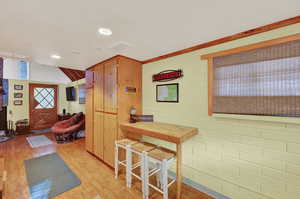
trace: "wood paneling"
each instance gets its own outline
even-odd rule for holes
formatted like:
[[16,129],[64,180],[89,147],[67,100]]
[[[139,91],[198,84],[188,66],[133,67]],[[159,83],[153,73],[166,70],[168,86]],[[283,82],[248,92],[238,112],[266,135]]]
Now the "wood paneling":
[[94,143],[93,139],[94,135],[94,96],[94,90],[92,89],[87,89],[86,92],[86,131],[86,150],[90,152],[93,152],[93,148]]
[[73,82],[74,81],[75,81],[85,78],[85,71],[73,69],[61,67],[58,68]]
[[98,65],[94,70],[94,110],[99,111],[104,111],[104,66],[102,65]]
[[[94,131],[88,133],[92,133],[94,138],[93,146],[94,148],[92,153],[102,160],[111,167],[114,167],[114,141],[122,137],[123,136],[122,132],[119,128],[119,122],[129,122],[129,111],[131,107],[135,107],[140,114],[141,112],[141,83],[142,72],[141,63],[133,59],[122,56],[117,56],[93,66],[89,71],[94,71],[94,83],[90,90],[94,91],[93,106],[94,120],[93,126]],[[128,87],[136,88],[136,92],[129,92],[125,89]],[[134,137],[138,138],[141,136],[136,136]],[[89,106],[88,101],[86,106]]]
[[104,110],[105,112],[109,112],[116,113],[117,111],[117,66],[118,68],[117,62],[116,60],[112,60],[104,64]]
[[111,166],[114,167],[114,150],[115,140],[117,140],[118,128],[118,124],[117,117],[116,115],[108,114],[104,114],[104,133],[105,131],[104,140],[104,161]]
[[[142,114],[142,101],[141,103],[142,97],[142,64],[133,60],[121,57],[119,60],[118,75],[118,119],[119,123],[128,122],[130,118],[129,114],[131,107],[137,108],[137,114]],[[126,91],[126,87],[136,88],[136,92],[130,92]],[[121,130],[119,128],[119,139],[124,137]],[[141,137],[131,137],[134,139],[138,139]]]
[[122,55],[116,55],[114,56],[109,58],[102,61],[87,68],[86,70],[88,70],[92,69],[98,65],[101,64],[108,62],[112,60],[115,60],[120,58],[124,58],[135,62],[141,63],[143,62],[138,60]]
[[143,64],[149,63],[157,61],[171,57],[176,56],[187,53],[197,50],[220,44],[239,39],[253,35],[260,33],[266,32],[271,30],[298,23],[300,22],[300,16],[296,16],[296,17],[291,18],[277,22],[263,26],[252,29],[239,33],[225,37],[212,41],[204,43],[188,48],[174,52],[160,56],[142,61]]
[[94,140],[93,138],[94,146],[94,154],[101,159],[105,158],[104,157],[104,113],[100,112],[95,112],[94,115]]

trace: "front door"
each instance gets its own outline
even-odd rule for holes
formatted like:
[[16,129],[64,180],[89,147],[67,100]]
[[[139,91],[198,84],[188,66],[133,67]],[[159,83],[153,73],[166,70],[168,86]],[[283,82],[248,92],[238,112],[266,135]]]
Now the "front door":
[[37,84],[29,84],[29,91],[30,97],[29,95],[30,115],[30,128],[33,129],[44,129],[51,128],[53,125],[57,120],[57,85]]

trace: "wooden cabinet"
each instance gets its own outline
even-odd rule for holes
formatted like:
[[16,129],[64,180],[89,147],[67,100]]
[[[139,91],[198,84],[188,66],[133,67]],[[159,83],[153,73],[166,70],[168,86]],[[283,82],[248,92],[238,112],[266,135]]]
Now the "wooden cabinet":
[[115,60],[104,64],[104,111],[107,112],[113,113],[117,113],[117,64]]
[[94,154],[98,157],[102,159],[103,159],[104,145],[104,114],[105,113],[96,111],[94,114],[94,137],[93,141],[94,149]]
[[94,107],[95,111],[103,111],[104,109],[104,67],[101,66],[103,65],[100,65],[96,67],[94,73]]
[[118,127],[117,115],[109,114],[105,114],[104,117],[104,130],[105,134],[104,139],[104,161],[108,164],[113,167],[114,165],[114,143],[116,139],[117,141]]
[[90,88],[86,90],[86,123],[85,121],[86,127],[85,131],[86,133],[86,139],[85,137],[86,145],[86,150],[90,152],[93,152],[94,142],[93,144],[94,130],[94,124],[93,120],[94,112],[94,106],[93,102],[94,102],[93,96],[94,90]]
[[91,68],[87,74],[91,74],[90,72],[94,73],[87,78],[93,79],[91,88],[87,89],[86,110],[87,119],[86,126],[86,149],[112,167],[114,166],[114,141],[121,138],[124,136],[118,125],[123,122],[128,122],[130,117],[129,112],[131,107],[135,107],[140,115],[141,111],[141,90],[142,64],[135,60],[121,56],[117,56],[115,57],[97,64]]

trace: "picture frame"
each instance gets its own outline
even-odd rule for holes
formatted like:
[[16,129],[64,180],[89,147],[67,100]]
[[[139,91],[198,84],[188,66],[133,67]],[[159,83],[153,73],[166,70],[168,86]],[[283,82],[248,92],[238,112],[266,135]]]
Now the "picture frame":
[[15,83],[14,88],[14,90],[23,90],[23,85],[16,85]]
[[23,93],[14,93],[14,98],[23,98]]
[[179,101],[179,84],[177,83],[173,83],[169,84],[164,84],[156,85],[156,102],[163,102],[174,103],[178,103]]
[[23,100],[14,100],[14,105],[19,106],[23,104]]

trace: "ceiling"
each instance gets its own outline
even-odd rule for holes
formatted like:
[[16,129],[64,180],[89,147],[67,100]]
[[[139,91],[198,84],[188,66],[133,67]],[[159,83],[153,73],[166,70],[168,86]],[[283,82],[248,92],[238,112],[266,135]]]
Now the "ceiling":
[[[36,0],[23,1],[17,0],[2,0],[0,16],[0,56],[7,56],[24,57],[42,64],[78,68],[83,69],[115,55],[120,54],[140,60],[144,60],[213,40],[250,29],[299,15],[300,11],[300,0],[292,0],[277,1],[271,0],[253,0],[249,1],[235,0],[190,0],[186,1],[180,0],[136,0],[122,1],[111,0],[107,1],[101,0],[76,1],[72,0],[51,0],[46,1]],[[97,30],[101,27],[111,28],[113,34],[108,37],[99,35]],[[50,57],[53,53],[61,56],[61,60],[55,60]]]

